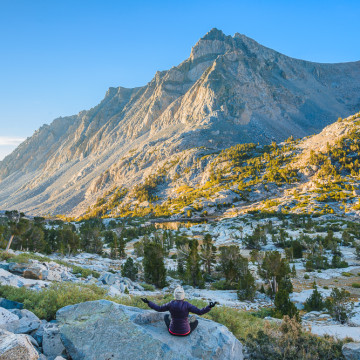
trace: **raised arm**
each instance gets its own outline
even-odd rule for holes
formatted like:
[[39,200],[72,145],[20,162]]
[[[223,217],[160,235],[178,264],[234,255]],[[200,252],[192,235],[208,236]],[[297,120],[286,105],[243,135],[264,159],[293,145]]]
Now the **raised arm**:
[[168,311],[170,308],[170,302],[160,306],[150,301],[149,300],[148,305],[149,307],[159,312],[161,312]]
[[193,305],[189,303],[188,304],[188,311],[194,313],[198,315],[202,315],[210,311],[211,309],[210,305],[207,306],[201,309],[200,309]]

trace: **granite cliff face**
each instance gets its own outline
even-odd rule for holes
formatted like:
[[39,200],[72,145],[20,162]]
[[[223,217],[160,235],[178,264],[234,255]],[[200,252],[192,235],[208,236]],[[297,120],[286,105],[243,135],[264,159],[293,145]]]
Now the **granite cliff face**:
[[0,209],[14,208],[36,214],[59,213],[77,215],[84,213],[85,209],[110,189],[124,187],[129,189],[169,163],[177,164],[171,171],[178,174],[194,162],[199,151],[206,155],[238,143],[257,142],[261,144],[284,140],[290,136],[300,137],[317,132],[341,116],[347,116],[360,109],[360,62],[333,64],[320,64],[294,59],[262,46],[244,35],[227,36],[217,29],[213,29],[197,42],[191,51],[190,57],[179,65],[167,71],[157,72],[152,81],[145,86],[132,89],[110,88],[101,103],[88,111],[83,111],[76,115],[55,120],[49,125],[44,125],[0,163]]

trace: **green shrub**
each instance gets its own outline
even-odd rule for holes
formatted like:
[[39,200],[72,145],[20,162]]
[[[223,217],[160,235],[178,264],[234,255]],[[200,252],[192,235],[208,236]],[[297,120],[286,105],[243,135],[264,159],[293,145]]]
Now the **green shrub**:
[[25,308],[35,313],[40,318],[49,321],[55,318],[56,311],[62,307],[87,301],[98,300],[105,297],[106,290],[94,285],[88,285],[69,283],[53,283],[48,287],[39,292],[32,291],[25,288],[16,288],[9,286],[0,286],[0,296],[10,300],[17,301],[23,303]]
[[96,278],[99,278],[101,274],[93,270],[84,268],[82,267],[69,265],[73,268],[72,269],[74,274],[79,274],[80,276],[85,278],[91,275]]
[[53,261],[49,258],[44,256],[40,256],[33,253],[21,253],[21,254],[10,257],[7,261],[7,262],[22,263],[27,263],[31,260],[37,260],[41,262],[49,262]]
[[310,276],[308,274],[304,274],[304,279],[307,279],[305,280],[310,279]]
[[351,296],[349,292],[344,289],[333,288],[329,298],[326,300],[325,305],[333,319],[334,319],[342,323],[342,324],[346,322],[353,314],[354,303],[351,300]]
[[2,261],[6,260],[4,261],[7,261],[15,256],[15,255],[8,253],[4,252],[6,251],[1,251],[0,249],[0,260]]
[[154,286],[150,284],[144,283],[139,284],[145,289],[143,290],[150,291],[155,291],[155,286]]
[[250,313],[254,316],[262,319],[266,317],[274,317],[274,309],[272,308],[262,308],[255,312]]
[[352,287],[355,288],[360,288],[360,283],[352,283]]
[[230,283],[228,282],[224,279],[211,283],[211,288],[214,290],[236,290],[237,286],[235,283]]
[[349,277],[353,276],[353,274],[349,272],[342,272],[342,276]]

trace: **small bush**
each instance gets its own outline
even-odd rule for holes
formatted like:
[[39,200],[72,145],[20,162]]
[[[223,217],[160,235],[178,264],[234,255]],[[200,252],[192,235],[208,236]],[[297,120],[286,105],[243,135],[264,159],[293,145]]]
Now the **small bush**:
[[349,292],[343,289],[334,288],[331,293],[329,298],[326,301],[325,305],[333,319],[334,319],[344,324],[353,314],[354,303],[351,300],[351,296]]
[[261,308],[261,309],[255,312],[252,312],[251,314],[256,317],[261,318],[270,317],[274,317],[274,309],[270,308]]
[[352,283],[352,287],[355,288],[360,288],[360,283]]
[[15,256],[15,255],[8,253],[4,252],[6,251],[1,251],[0,249],[0,260],[2,261],[6,260],[4,261],[7,261]]
[[342,272],[342,276],[349,277],[353,276],[353,274],[349,272]]
[[140,285],[145,289],[143,290],[150,291],[155,291],[155,287],[153,285],[145,283],[141,283]]
[[310,279],[310,276],[308,274],[304,274],[304,279],[306,279],[306,280]]
[[237,288],[236,284],[231,284],[225,280],[219,280],[215,282],[214,281],[211,285],[211,288],[214,290],[236,290]]
[[84,268],[77,266],[72,266],[70,265],[72,268],[74,274],[79,274],[80,276],[85,278],[89,276],[90,275],[96,278],[99,278],[101,274],[93,270]]

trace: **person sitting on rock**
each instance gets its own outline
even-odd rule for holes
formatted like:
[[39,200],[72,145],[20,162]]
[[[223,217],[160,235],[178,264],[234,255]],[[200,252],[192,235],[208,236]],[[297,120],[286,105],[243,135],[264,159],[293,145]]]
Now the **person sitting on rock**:
[[184,289],[180,286],[175,289],[174,294],[175,299],[170,302],[160,306],[150,301],[146,298],[141,298],[142,301],[147,304],[151,308],[159,312],[169,311],[171,315],[171,319],[168,313],[164,316],[164,320],[170,334],[177,336],[186,336],[190,334],[196,328],[198,324],[198,320],[196,320],[195,316],[191,316],[190,322],[188,318],[189,312],[199,315],[202,315],[210,311],[218,302],[212,302],[207,306],[201,309],[200,309],[186,301],[184,301],[185,295]]

